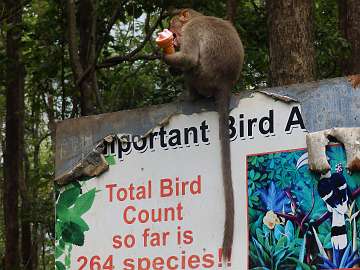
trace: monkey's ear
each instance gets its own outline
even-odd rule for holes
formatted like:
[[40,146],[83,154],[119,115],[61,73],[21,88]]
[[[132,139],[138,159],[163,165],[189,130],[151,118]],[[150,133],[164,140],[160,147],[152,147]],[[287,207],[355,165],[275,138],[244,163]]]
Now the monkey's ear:
[[190,18],[190,13],[188,9],[182,9],[179,14],[179,19],[180,21],[185,22],[189,20]]

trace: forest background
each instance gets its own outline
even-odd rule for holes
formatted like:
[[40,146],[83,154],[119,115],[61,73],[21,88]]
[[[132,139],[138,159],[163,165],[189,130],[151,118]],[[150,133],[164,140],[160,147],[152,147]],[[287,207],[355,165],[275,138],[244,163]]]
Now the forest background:
[[0,0],[0,229],[0,269],[18,270],[54,269],[54,129],[56,121],[88,115],[134,108],[174,101],[183,88],[182,78],[170,76],[165,64],[159,60],[161,53],[154,43],[155,34],[168,25],[167,9],[171,6],[177,7],[188,6],[209,15],[225,18],[233,22],[244,43],[246,54],[242,77],[233,92],[298,83],[360,73],[360,6],[357,0],[231,0],[223,1],[201,0],[196,1],[94,0]]

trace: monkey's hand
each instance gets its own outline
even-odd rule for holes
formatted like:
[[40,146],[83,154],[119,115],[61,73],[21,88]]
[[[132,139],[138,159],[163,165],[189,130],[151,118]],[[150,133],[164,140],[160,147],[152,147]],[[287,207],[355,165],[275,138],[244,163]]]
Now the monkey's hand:
[[172,67],[174,67],[179,70],[184,71],[194,68],[197,64],[197,59],[195,59],[192,55],[184,54],[184,53],[180,51],[173,54],[165,54],[163,60],[164,58],[165,63],[166,63]]
[[355,88],[356,88],[360,86],[360,74],[356,74],[358,75],[353,75],[348,77],[348,79],[352,85],[354,89]]
[[182,74],[183,73],[182,70],[173,66],[170,66],[165,59],[165,57],[169,54],[163,53],[162,53],[160,57],[160,59],[169,65],[169,69],[168,67],[169,73],[173,76],[178,76]]

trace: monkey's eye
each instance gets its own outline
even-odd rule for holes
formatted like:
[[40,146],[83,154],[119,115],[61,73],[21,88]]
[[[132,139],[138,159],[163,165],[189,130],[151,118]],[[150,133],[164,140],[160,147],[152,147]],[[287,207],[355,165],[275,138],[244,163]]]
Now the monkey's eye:
[[176,38],[176,33],[173,33],[173,37]]

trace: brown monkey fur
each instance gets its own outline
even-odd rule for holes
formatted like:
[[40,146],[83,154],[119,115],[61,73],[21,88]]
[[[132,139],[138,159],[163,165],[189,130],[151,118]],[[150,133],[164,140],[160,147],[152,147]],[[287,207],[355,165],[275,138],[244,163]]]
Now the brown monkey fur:
[[230,260],[233,241],[234,227],[234,198],[231,169],[230,140],[228,123],[229,115],[229,104],[232,90],[239,78],[242,68],[244,56],[244,51],[242,43],[237,32],[230,22],[215,17],[205,16],[191,9],[182,9],[172,13],[175,15],[171,20],[170,25],[170,29],[174,34],[174,46],[181,49],[173,54],[164,55],[164,61],[173,68],[179,69],[183,72],[186,85],[189,91],[191,97],[201,96],[206,97],[214,97],[216,103],[219,116],[219,137],[221,145],[221,157],[222,171],[225,200],[225,220],[223,242],[223,254],[225,259]]

